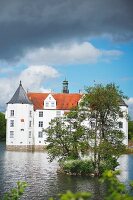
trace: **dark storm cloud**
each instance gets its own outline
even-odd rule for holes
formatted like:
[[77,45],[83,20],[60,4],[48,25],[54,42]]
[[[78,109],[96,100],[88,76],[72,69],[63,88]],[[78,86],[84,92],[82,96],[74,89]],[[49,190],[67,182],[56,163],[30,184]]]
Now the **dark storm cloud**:
[[16,58],[21,55],[27,49],[43,46],[51,45],[57,42],[65,40],[83,40],[87,38],[92,37],[104,35],[109,35],[113,40],[118,41],[125,41],[133,39],[133,0],[4,0],[0,0],[0,59],[4,59],[7,60],[11,59]]

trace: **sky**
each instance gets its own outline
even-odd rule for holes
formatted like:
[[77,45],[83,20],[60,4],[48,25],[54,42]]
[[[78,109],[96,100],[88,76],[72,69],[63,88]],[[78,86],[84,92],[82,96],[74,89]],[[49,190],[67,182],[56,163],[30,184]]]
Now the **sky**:
[[46,92],[61,92],[62,88],[62,81],[66,78],[69,82],[69,92],[76,93],[80,91],[84,92],[84,88],[96,84],[116,83],[123,92],[129,98],[126,102],[129,107],[129,114],[133,119],[133,71],[132,67],[133,63],[133,1],[131,0],[55,0],[11,0],[0,0],[0,95],[0,110],[4,111],[8,102],[17,88],[21,79],[25,91]]

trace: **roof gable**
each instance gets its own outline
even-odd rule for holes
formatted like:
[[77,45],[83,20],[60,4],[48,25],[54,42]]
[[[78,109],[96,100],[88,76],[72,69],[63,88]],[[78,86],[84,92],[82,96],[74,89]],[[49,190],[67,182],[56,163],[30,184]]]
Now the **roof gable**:
[[49,94],[48,95],[44,100],[45,101],[55,101],[55,100],[52,94],[51,93]]

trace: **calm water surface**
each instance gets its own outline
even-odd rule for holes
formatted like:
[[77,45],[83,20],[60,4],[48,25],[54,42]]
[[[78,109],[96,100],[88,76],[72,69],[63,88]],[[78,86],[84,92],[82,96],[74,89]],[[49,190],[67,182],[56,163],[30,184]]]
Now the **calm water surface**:
[[[42,200],[46,200],[51,196],[55,197],[56,194],[65,192],[67,190],[72,190],[73,192],[80,191],[90,191],[95,194],[93,199],[98,200],[102,200],[102,196],[103,190],[99,184],[97,178],[79,177],[72,177],[64,175],[57,174],[58,163],[56,162],[49,163],[47,157],[47,153],[37,152],[32,153],[30,152],[11,152],[5,150],[5,143],[0,143],[0,198],[4,192],[9,191],[9,189],[15,187],[17,180],[26,181],[29,185],[26,190],[25,193],[21,199],[32,200],[30,199]],[[133,155],[123,155],[120,160],[120,168],[122,172],[119,178],[122,181],[126,183],[130,180],[133,180]]]

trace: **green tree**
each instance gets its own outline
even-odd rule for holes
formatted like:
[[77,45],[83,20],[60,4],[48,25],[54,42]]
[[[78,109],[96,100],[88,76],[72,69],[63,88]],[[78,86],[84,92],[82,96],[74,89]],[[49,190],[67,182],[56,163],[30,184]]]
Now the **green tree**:
[[118,158],[122,153],[124,149],[124,146],[122,142],[124,138],[124,136],[123,132],[118,130],[118,118],[119,114],[121,111],[119,106],[121,102],[125,97],[118,87],[113,84],[107,84],[106,86],[100,85],[95,85],[94,87],[90,87],[86,89],[87,94],[84,97],[80,105],[81,113],[84,109],[85,117],[85,118],[90,124],[91,128],[92,129],[88,130],[89,134],[89,142],[92,153],[93,151],[92,157],[92,161],[94,165],[95,173],[96,175],[100,174],[106,169],[113,169],[118,165],[117,160]]
[[133,140],[133,121],[128,121],[128,136],[129,140]]
[[0,112],[0,139],[5,139],[6,137],[6,122],[5,115],[4,114]]
[[85,153],[88,147],[88,141],[86,135],[85,129],[84,128],[81,124],[82,121],[78,115],[77,109],[74,109],[66,116],[62,118],[56,118],[52,120],[49,127],[45,130],[43,130],[47,133],[47,137],[46,141],[48,144],[47,148],[50,161],[53,161],[54,158],[58,158],[59,160],[78,159],[80,156],[80,152]]
[[54,158],[65,159],[71,158],[74,159],[78,159],[82,153],[82,155],[87,154],[92,161],[94,168],[94,174],[99,175],[107,169],[114,169],[118,165],[117,160],[123,152],[125,147],[122,142],[124,138],[124,133],[118,129],[118,120],[120,111],[120,103],[125,97],[118,87],[113,84],[107,84],[106,86],[100,85],[95,85],[94,87],[90,87],[86,89],[86,93],[83,97],[77,108],[72,110],[68,115],[62,118],[57,118],[52,121],[49,128],[45,131],[47,132],[48,151],[51,162]]

